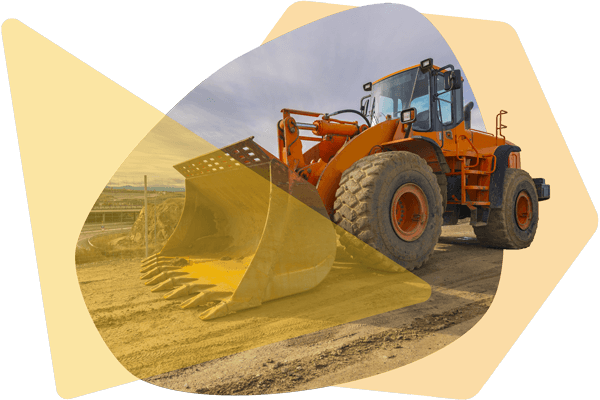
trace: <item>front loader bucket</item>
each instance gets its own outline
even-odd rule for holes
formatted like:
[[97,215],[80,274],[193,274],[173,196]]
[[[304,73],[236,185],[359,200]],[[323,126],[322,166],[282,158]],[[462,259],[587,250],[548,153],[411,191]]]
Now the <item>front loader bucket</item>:
[[336,255],[336,235],[316,189],[262,149],[251,138],[209,154],[179,164],[174,167],[185,176],[186,198],[181,218],[174,232],[160,252],[142,261],[142,277],[153,291],[170,291],[163,296],[168,299],[182,298],[182,308],[205,307],[201,319],[212,319],[235,311],[258,306],[263,302],[306,291],[318,285],[328,273]]

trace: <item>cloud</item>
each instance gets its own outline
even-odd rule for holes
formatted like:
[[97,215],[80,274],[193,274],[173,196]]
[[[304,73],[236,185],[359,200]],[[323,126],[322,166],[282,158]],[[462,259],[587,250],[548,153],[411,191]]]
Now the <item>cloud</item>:
[[471,128],[474,129],[482,131],[486,131],[486,128],[479,108],[473,108],[471,112]]
[[182,187],[184,183],[184,177],[172,167],[175,165],[204,153],[215,150],[215,147],[170,118],[166,116],[154,127],[130,154],[110,180],[108,186],[134,185],[138,186],[143,185],[143,175],[148,175],[148,184],[152,186],[173,186]]
[[[218,148],[254,136],[257,143],[276,155],[276,124],[282,117],[281,108],[289,108],[323,113],[346,109],[358,109],[360,98],[365,95],[361,84],[372,81],[431,57],[438,66],[451,64],[460,69],[458,61],[441,35],[425,17],[413,9],[402,5],[382,4],[352,9],[330,16],[294,30],[259,47],[224,66],[195,88],[169,112],[168,116],[179,123],[179,128],[166,123],[151,132],[138,146],[111,180],[111,184],[139,182],[145,174],[152,175],[154,180],[163,184],[182,182],[182,178],[171,166],[212,150],[211,144]],[[465,76],[464,103],[475,100]],[[473,126],[483,126],[480,114],[474,112]],[[184,132],[180,143],[172,143],[176,132]],[[361,118],[351,114],[343,114],[339,117],[354,121]],[[311,118],[298,117],[299,122],[312,122]],[[204,139],[195,142],[193,136]]]
[[[276,123],[281,117],[281,108],[291,108],[325,113],[349,108],[358,110],[360,98],[365,95],[361,85],[432,57],[439,67],[450,63],[459,68],[459,64],[445,40],[427,19],[415,10],[405,6],[390,4],[382,4],[357,8],[333,15],[297,29],[261,46],[226,65],[193,90],[168,115],[219,148],[254,135],[258,143],[272,152],[276,152]],[[465,103],[474,99],[467,80],[465,87]],[[357,117],[349,114],[350,121]]]

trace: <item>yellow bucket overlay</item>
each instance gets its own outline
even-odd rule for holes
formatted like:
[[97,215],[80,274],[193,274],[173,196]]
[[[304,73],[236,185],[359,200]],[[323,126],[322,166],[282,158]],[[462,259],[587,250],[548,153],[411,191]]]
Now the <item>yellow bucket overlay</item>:
[[[169,291],[164,297],[168,299],[183,298],[182,308],[208,306],[199,317],[210,319],[248,308],[256,307],[267,301],[307,291],[318,285],[330,271],[336,252],[336,235],[314,187],[302,181],[278,161],[267,156],[253,141],[250,139],[175,166],[186,178],[186,198],[182,216],[174,232],[160,252],[142,261],[142,277],[153,291]],[[296,194],[314,208],[296,198]]]

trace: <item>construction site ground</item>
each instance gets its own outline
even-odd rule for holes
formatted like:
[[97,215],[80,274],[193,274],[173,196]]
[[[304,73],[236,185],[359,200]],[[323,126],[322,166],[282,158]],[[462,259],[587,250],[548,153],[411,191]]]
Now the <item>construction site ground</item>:
[[[101,335],[114,355],[131,373],[157,386],[183,391],[218,395],[275,393],[311,389],[352,381],[394,369],[422,358],[446,346],[469,330],[488,309],[498,286],[502,262],[502,250],[490,249],[478,245],[468,220],[458,225],[443,228],[442,237],[429,261],[414,273],[432,287],[431,297],[424,302],[324,329],[312,328],[311,333],[281,340],[272,339],[289,336],[290,327],[297,326],[300,311],[304,319],[311,313],[318,314],[323,298],[314,298],[309,310],[305,310],[306,305],[289,299],[286,308],[266,319],[261,314],[269,311],[269,303],[256,309],[244,311],[221,320],[201,321],[192,310],[181,310],[176,303],[162,299],[161,295],[151,292],[140,280],[140,258],[104,260],[78,265],[77,271],[84,299]],[[357,305],[370,294],[361,292],[354,282],[364,280],[373,270],[358,271],[347,261],[337,262],[330,274],[336,284],[342,285],[347,277],[347,289],[352,295],[352,303]],[[340,310],[352,309],[352,304],[340,304]],[[263,345],[258,338],[272,336]],[[321,317],[309,318],[309,323],[316,323]],[[247,341],[257,344],[248,350]]]

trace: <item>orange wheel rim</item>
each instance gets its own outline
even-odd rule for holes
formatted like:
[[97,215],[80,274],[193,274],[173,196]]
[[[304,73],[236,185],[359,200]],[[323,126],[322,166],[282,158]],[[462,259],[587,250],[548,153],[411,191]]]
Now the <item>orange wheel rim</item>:
[[392,225],[397,235],[404,241],[413,241],[419,238],[425,230],[427,223],[429,213],[427,200],[421,188],[415,184],[408,183],[398,188],[394,195],[391,206],[391,215]]
[[526,230],[530,226],[533,214],[532,202],[529,194],[525,191],[521,191],[518,195],[516,201],[515,214],[515,218],[519,228],[522,230]]

